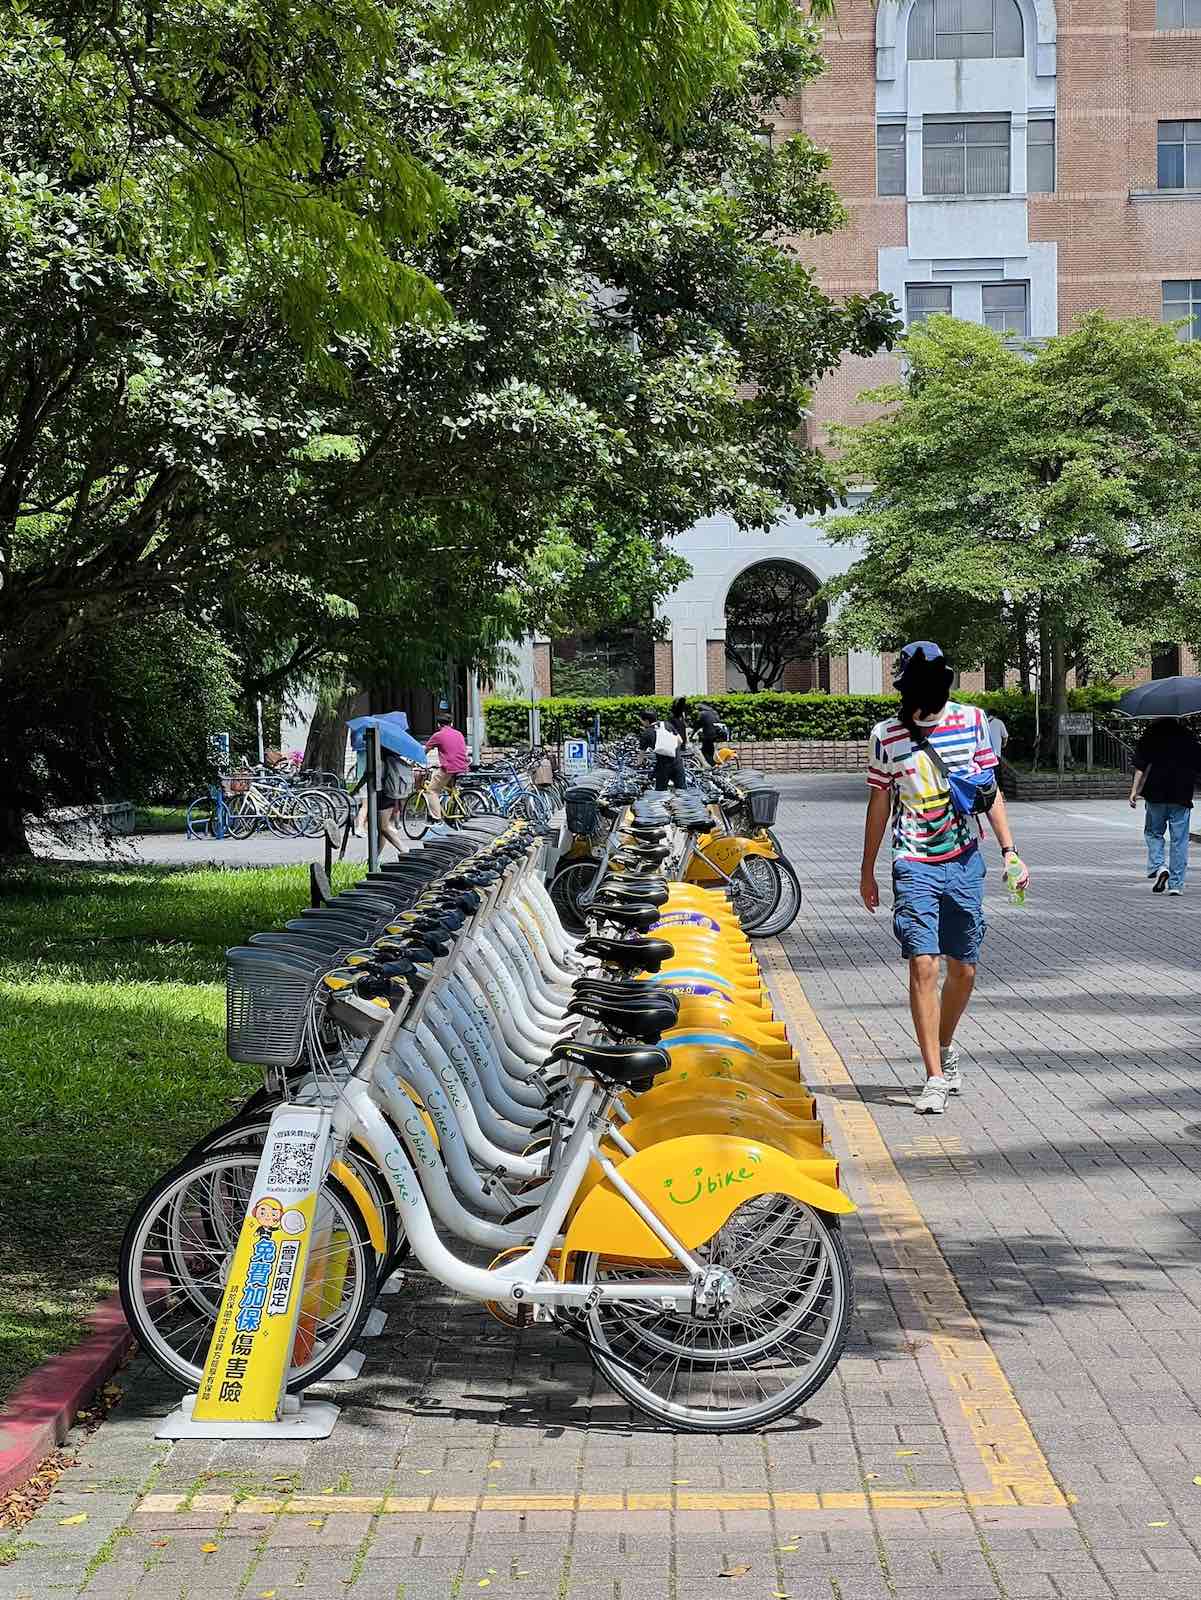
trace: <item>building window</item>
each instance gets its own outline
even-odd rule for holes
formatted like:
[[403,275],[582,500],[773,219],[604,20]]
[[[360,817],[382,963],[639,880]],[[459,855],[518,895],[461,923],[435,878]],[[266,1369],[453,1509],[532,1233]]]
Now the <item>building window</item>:
[[1027,192],[1031,194],[1055,192],[1056,180],[1055,120],[1043,118],[1029,121],[1027,129]]
[[1201,120],[1162,122],[1158,123],[1158,186],[1160,190],[1189,189],[1201,189]]
[[985,326],[1007,337],[1025,337],[1029,335],[1028,285],[1024,283],[1003,283],[982,286],[983,318]]
[[902,196],[906,194],[906,129],[904,124],[880,124],[877,128],[877,193],[882,196]]
[[1167,281],[1163,283],[1162,321],[1166,323],[1184,321],[1185,325],[1177,330],[1182,341],[1201,340],[1201,279]]
[[1010,125],[1008,121],[938,121],[927,119],[924,125],[923,142],[923,190],[926,195],[1001,195],[1010,192]]
[[933,316],[940,314],[950,315],[952,311],[952,291],[950,285],[907,285],[906,291],[907,309],[907,322],[909,327],[917,326]]
[[1179,645],[1163,643],[1153,647],[1151,659],[1151,676],[1153,680],[1181,675],[1181,650]]
[[918,0],[909,16],[908,57],[911,61],[921,60],[980,59],[1021,57],[1024,53],[1022,17],[1016,0]]
[[1170,29],[1195,28],[1201,29],[1201,0],[1157,0],[1156,27],[1161,30]]

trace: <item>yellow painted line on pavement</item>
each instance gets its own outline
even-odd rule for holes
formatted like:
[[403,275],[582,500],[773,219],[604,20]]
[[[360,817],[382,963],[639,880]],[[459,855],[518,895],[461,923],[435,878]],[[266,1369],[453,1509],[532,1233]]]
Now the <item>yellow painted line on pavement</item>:
[[822,1098],[820,1112],[838,1122],[873,1211],[873,1225],[881,1230],[894,1251],[947,1382],[965,1420],[989,1489],[968,1487],[967,1504],[1065,1507],[1070,1501],[1058,1485],[994,1353],[963,1298],[953,1274],[840,1055],[814,1011],[781,946],[772,940],[765,965],[785,1019],[810,1058],[811,1086],[837,1091]]
[[[495,1511],[523,1513],[542,1511],[569,1514],[612,1512],[652,1512],[682,1510],[717,1512],[764,1510],[791,1514],[851,1510],[915,1511],[968,1506],[1015,1507],[1012,1493],[966,1494],[962,1491],[885,1491],[815,1492],[634,1492],[559,1494],[517,1493],[511,1494],[382,1496],[327,1495],[307,1496],[204,1496],[204,1510],[213,1513],[215,1522],[231,1515],[301,1515],[309,1517],[339,1514],[398,1515],[460,1514]],[[160,1516],[197,1510],[196,1502],[181,1494],[149,1494],[142,1498],[135,1510]]]

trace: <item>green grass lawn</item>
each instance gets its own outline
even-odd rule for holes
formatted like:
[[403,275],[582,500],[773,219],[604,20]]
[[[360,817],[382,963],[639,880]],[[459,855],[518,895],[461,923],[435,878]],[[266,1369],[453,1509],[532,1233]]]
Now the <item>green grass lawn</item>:
[[[260,1080],[257,1069],[233,1065],[224,1054],[224,950],[254,932],[280,926],[308,902],[308,873],[304,866],[264,869],[38,867],[7,869],[0,883],[0,1400],[32,1368],[79,1337],[81,1315],[112,1288],[120,1240],[131,1208],[150,1185],[204,1131],[225,1118]],[[337,867],[339,887],[361,874],[362,867]]]
[[137,811],[135,832],[139,834],[180,833],[185,832],[187,807],[182,806],[156,806],[140,807]]

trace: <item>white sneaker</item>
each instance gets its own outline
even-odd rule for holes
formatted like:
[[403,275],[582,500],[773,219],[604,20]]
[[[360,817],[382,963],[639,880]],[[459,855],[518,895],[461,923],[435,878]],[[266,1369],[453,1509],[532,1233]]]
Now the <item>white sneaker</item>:
[[1183,892],[1183,888],[1172,888],[1168,890],[1169,895],[1174,896],[1180,896]]
[[916,1114],[943,1114],[946,1108],[949,1090],[945,1077],[929,1077],[914,1107]]
[[953,1044],[947,1047],[940,1047],[940,1060],[949,1095],[958,1095],[962,1092],[961,1054],[958,1046]]

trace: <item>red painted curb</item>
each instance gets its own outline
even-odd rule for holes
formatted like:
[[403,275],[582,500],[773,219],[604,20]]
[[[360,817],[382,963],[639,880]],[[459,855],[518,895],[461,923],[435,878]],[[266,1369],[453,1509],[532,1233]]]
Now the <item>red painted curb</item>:
[[70,1350],[45,1362],[15,1390],[0,1410],[0,1495],[20,1485],[35,1471],[40,1461],[62,1442],[77,1413],[120,1363],[135,1341],[121,1309],[119,1296],[114,1295],[97,1306],[86,1319],[92,1331]]

